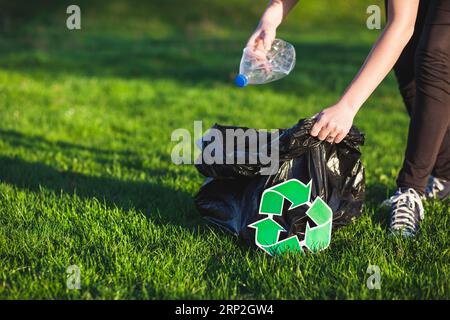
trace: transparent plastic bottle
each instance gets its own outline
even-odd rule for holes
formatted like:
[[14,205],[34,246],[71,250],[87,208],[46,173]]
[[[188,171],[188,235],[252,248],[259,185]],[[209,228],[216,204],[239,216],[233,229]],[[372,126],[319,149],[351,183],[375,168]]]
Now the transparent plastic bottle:
[[250,84],[262,84],[271,82],[282,78],[289,74],[295,65],[296,55],[294,46],[280,39],[275,39],[270,50],[266,53],[259,51],[253,51],[248,48],[244,49],[240,65],[239,75],[235,79],[235,84],[239,87],[244,87]]

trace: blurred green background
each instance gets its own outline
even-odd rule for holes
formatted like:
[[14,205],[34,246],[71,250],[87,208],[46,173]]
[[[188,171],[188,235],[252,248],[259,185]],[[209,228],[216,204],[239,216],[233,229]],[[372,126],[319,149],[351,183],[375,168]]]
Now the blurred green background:
[[[259,128],[289,127],[336,101],[361,65],[380,31],[366,29],[367,5],[382,4],[379,0],[301,1],[279,29],[278,37],[295,44],[298,59],[295,70],[285,79],[267,85],[238,89],[233,86],[233,79],[238,70],[242,49],[268,2],[255,0],[75,1],[0,1],[0,297],[4,299],[19,298],[145,299],[210,298],[221,299],[402,298],[449,298],[449,203],[433,202],[425,204],[428,217],[417,240],[392,239],[387,236],[387,214],[377,206],[395,188],[395,178],[402,160],[408,121],[394,78],[390,75],[367,102],[354,123],[367,135],[362,159],[367,169],[367,197],[363,216],[355,223],[334,233],[331,248],[315,255],[270,258],[254,248],[243,247],[237,239],[206,224],[198,214],[192,200],[203,180],[192,165],[173,165],[170,156],[174,144],[170,139],[172,131],[178,128],[193,130],[193,120],[203,120],[204,131],[215,122]],[[369,290],[366,286],[368,264],[378,265],[382,273],[382,290]],[[73,263],[81,268],[81,290],[69,290],[66,285],[66,268]],[[66,8],[71,3],[81,7],[81,30],[68,30]]]

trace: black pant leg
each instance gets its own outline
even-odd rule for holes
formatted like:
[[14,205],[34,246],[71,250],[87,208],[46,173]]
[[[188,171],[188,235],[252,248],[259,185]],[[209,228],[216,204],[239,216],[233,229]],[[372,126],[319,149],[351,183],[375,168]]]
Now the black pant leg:
[[450,124],[445,136],[437,157],[436,163],[432,172],[433,176],[444,179],[450,182]]
[[[449,138],[448,131],[450,123],[450,0],[429,0],[429,7],[419,44],[416,50],[415,61],[415,73],[416,91],[409,129],[407,148],[403,165],[397,180],[398,187],[411,187],[419,191],[423,192],[429,176],[434,170],[439,172],[442,178],[450,178],[450,166],[446,160],[450,158]],[[438,167],[434,168],[436,163]]]
[[[415,60],[415,54],[420,40],[428,9],[429,1],[421,1],[419,6],[417,19],[415,25],[414,33],[410,40],[402,52],[399,58],[394,66],[394,70],[398,84],[398,87],[409,115],[411,115],[414,104],[416,89],[414,64]],[[386,0],[386,15],[388,15],[388,1]]]

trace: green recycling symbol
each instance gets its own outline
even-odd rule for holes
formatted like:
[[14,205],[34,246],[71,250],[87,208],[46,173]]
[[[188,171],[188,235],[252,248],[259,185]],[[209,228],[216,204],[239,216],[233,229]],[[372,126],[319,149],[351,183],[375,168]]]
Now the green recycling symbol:
[[[282,183],[269,188],[264,191],[260,203],[259,213],[269,216],[248,226],[256,229],[255,242],[257,246],[266,252],[271,255],[283,253],[287,251],[294,251],[303,252],[302,247],[305,247],[311,251],[315,252],[326,249],[329,245],[331,241],[332,215],[332,209],[318,196],[312,203],[310,202],[311,190],[311,181],[306,185],[296,179],[291,179]],[[307,221],[304,240],[300,241],[296,235],[294,235],[283,240],[279,241],[279,235],[281,231],[287,231],[273,219],[273,216],[281,216],[285,199],[291,203],[290,210],[300,206],[305,205],[309,207],[306,213],[314,222],[317,226],[311,227]]]

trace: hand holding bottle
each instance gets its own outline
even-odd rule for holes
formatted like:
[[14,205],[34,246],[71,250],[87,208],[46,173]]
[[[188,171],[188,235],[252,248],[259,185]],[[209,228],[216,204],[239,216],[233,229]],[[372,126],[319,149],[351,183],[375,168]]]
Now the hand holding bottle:
[[269,51],[275,38],[276,34],[276,27],[275,27],[268,23],[260,23],[257,28],[248,41],[246,47],[249,51],[253,52],[257,55],[261,55],[261,58],[265,58],[265,54]]
[[275,39],[267,52],[260,49],[254,50],[250,47],[246,47],[244,50],[240,65],[239,75],[236,77],[235,82],[238,87],[243,87],[249,84],[263,84],[278,80],[289,74],[295,65],[295,49],[291,44],[279,39]]

